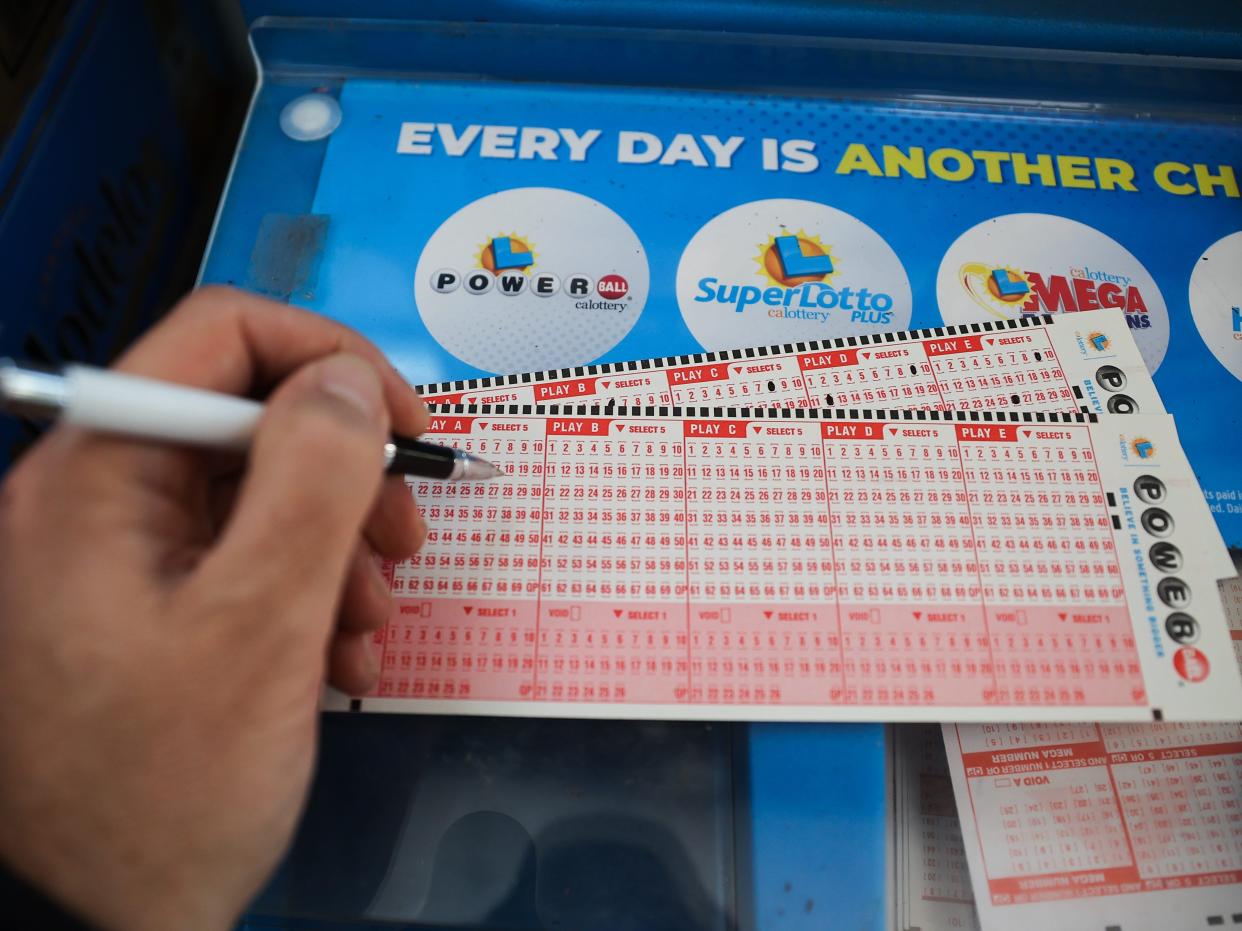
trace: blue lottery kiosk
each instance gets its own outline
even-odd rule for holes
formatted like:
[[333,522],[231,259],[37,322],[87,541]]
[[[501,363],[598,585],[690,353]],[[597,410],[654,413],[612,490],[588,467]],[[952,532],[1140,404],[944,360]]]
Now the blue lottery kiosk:
[[[891,297],[884,308],[800,320],[758,315],[744,336],[751,346],[943,324],[940,262],[959,235],[985,222],[1033,212],[1064,217],[1114,240],[1148,271],[1161,292],[1136,338],[1158,361],[1156,379],[1205,490],[1237,495],[1236,452],[1213,438],[1239,432],[1241,345],[1216,338],[1190,305],[1187,279],[1201,254],[1242,226],[1236,175],[1242,174],[1242,47],[1236,5],[1014,2],[1004,11],[978,0],[866,2],[711,0],[556,3],[551,0],[250,0],[244,3],[259,79],[200,279],[237,285],[341,319],[377,341],[412,384],[737,346],[737,308],[721,326],[689,313],[678,275],[688,244],[708,220],[741,204],[784,198],[824,203],[862,222],[900,258],[896,271],[875,266],[871,290]],[[886,868],[886,725],[547,720],[336,713],[324,716],[322,757],[305,821],[288,858],[241,926],[250,931],[399,928],[721,931],[737,928],[886,930],[893,926]],[[642,246],[646,297],[625,327],[553,327],[527,351],[428,317],[417,301],[419,259],[448,217],[491,196],[521,188],[555,188],[604,204]],[[1120,159],[1134,171],[1108,188],[1097,174],[1017,177],[1002,170],[1011,154]],[[885,152],[918,150],[942,170],[890,172]],[[1217,509],[1227,543],[1242,546],[1242,512]],[[619,242],[605,226],[593,246],[604,255]],[[842,251],[839,262],[863,268],[870,257]]]

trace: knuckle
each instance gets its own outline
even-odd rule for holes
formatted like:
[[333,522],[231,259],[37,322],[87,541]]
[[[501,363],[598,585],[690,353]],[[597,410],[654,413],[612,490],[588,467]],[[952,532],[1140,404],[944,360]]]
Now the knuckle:
[[185,297],[174,309],[174,314],[184,314],[190,316],[229,316],[240,318],[249,313],[259,313],[273,308],[278,310],[287,309],[285,306],[235,287],[216,284],[209,284],[197,288]]
[[181,300],[173,312],[200,315],[211,315],[234,311],[240,292],[231,287],[222,285],[205,285],[195,290]]

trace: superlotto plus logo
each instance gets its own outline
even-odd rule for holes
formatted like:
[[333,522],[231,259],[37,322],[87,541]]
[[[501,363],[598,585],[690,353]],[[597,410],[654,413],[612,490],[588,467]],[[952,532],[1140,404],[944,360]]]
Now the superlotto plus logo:
[[893,302],[891,295],[881,291],[872,293],[865,286],[856,291],[848,286],[837,288],[831,283],[840,261],[818,235],[800,230],[796,233],[770,234],[766,242],[758,244],[757,275],[763,283],[723,283],[713,275],[700,279],[696,302],[712,302],[729,305],[739,314],[752,304],[775,308],[767,316],[776,318],[814,320],[827,323],[833,310],[849,313],[849,322],[884,325],[891,323]]
[[1062,273],[1017,268],[1009,265],[999,266],[981,262],[966,262],[959,268],[958,277],[964,291],[978,306],[994,317],[1007,320],[1022,314],[1067,313],[1117,307],[1125,312],[1127,322],[1132,329],[1148,329],[1151,323],[1148,307],[1140,286],[1131,276],[1088,266],[1071,266]]
[[574,192],[550,188],[520,188],[487,195],[462,207],[428,234],[414,274],[414,297],[419,316],[433,338],[452,354],[485,372],[508,372],[555,368],[591,362],[614,347],[626,335],[640,316],[648,294],[649,274],[644,248],[626,222],[606,205]]
[[848,314],[849,323],[885,326],[892,322],[893,296],[882,291],[872,291],[866,287],[855,289],[848,286],[834,287],[832,281],[840,261],[818,235],[801,230],[796,233],[771,234],[765,243],[759,243],[756,257],[758,282],[723,282],[715,276],[705,276],[699,280],[695,302],[724,304],[740,314],[752,305],[770,308],[766,315],[771,318],[816,321],[826,325],[835,313]]
[[[943,256],[937,277],[936,294],[941,316],[946,324],[962,324],[985,320],[1014,320],[1030,315],[1054,314],[1058,315],[1112,309],[1123,314],[1149,372],[1155,372],[1164,358],[1169,343],[1170,323],[1164,299],[1152,276],[1135,255],[1109,236],[1081,222],[1050,214],[1007,214],[983,221],[961,233]],[[1090,347],[1099,354],[1108,349],[1091,335]]]
[[794,200],[772,200],[743,205],[718,216],[702,227],[684,250],[677,277],[677,298],[686,323],[705,348],[724,348],[761,342],[816,339],[902,328],[910,321],[909,283],[895,254],[875,232],[855,218],[826,205]]

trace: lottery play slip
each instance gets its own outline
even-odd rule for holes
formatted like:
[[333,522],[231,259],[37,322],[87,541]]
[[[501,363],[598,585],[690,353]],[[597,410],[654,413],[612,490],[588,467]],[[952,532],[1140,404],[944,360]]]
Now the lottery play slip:
[[583,403],[637,407],[650,405],[1024,411],[1160,412],[1164,409],[1121,310],[1102,310],[1070,316],[1040,315],[923,330],[850,337],[829,341],[743,349],[453,382],[419,388],[425,399],[436,404]]
[[1242,726],[1237,723],[1162,723],[1142,724],[945,724],[944,739],[979,918],[985,931],[1042,931],[1049,928],[1088,928],[1103,931],[1185,931],[1242,926]]
[[[960,825],[939,824],[938,837],[948,844],[932,850],[926,826],[922,835],[924,866],[953,869],[965,858],[985,931],[1040,929],[1056,925],[1122,931],[1242,926],[1242,724],[1164,723],[1136,725],[1052,724],[944,725],[941,762],[951,776]],[[910,734],[893,742],[894,778],[900,784],[900,759],[937,760],[935,752]],[[1223,603],[1231,631],[1242,629],[1242,586],[1236,578],[1222,584]],[[939,912],[922,928],[961,927],[961,915]],[[935,814],[944,815],[947,806],[938,803]]]
[[390,570],[397,608],[382,634],[382,678],[374,694],[352,705],[361,710],[543,715],[815,720],[1175,720],[1236,718],[1242,695],[1216,585],[1232,570],[1168,416],[990,411],[674,408],[443,405],[435,408],[430,435],[493,460],[509,473],[500,483],[414,483],[432,531],[422,554]]

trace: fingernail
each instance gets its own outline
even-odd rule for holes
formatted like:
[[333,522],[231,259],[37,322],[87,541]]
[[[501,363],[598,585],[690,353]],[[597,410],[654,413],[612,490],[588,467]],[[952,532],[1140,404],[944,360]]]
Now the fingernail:
[[319,383],[324,391],[353,408],[360,415],[369,421],[377,418],[382,408],[381,386],[372,366],[360,358],[347,354],[340,354],[324,359],[319,365]]

